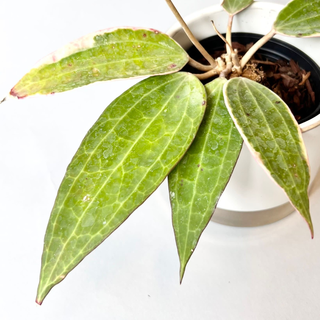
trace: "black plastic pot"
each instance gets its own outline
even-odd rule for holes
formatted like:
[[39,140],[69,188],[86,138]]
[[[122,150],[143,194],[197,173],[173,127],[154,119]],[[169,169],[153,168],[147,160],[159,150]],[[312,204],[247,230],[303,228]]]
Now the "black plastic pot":
[[[301,50],[283,41],[276,39],[272,39],[256,52],[269,61],[275,61],[279,59],[284,59],[288,61],[292,58],[303,69],[307,71],[311,71],[311,75],[309,79],[315,93],[316,102],[312,109],[308,109],[303,113],[301,115],[301,119],[297,122],[301,123],[310,119],[320,113],[320,68],[316,63]],[[210,54],[216,51],[225,50],[225,43],[217,36],[213,36],[200,41]],[[240,43],[244,45],[257,42],[262,36],[262,35],[251,33],[232,33],[232,40]],[[195,47],[191,47],[188,51],[189,54],[193,59],[198,60],[203,57]],[[189,71],[194,73],[198,73],[198,71],[187,65],[184,69],[184,71]]]

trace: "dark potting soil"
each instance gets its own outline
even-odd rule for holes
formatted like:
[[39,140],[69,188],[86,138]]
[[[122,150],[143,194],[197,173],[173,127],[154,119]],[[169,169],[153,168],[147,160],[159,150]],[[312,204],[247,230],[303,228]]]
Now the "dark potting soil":
[[[320,69],[313,60],[308,57],[300,50],[284,42],[277,39],[272,39],[260,49],[250,61],[242,75],[251,79],[252,70],[256,71],[261,77],[260,82],[280,96],[286,103],[299,123],[301,123],[313,117],[319,112],[320,106],[320,96],[318,90],[312,89],[320,86]],[[242,57],[252,45],[252,43],[260,39],[262,35],[243,33],[233,33],[233,48],[236,48]],[[201,41],[201,43],[215,59],[225,53],[225,45],[218,36],[214,36]],[[207,63],[195,47],[192,47],[188,52],[192,58],[204,64]],[[199,71],[187,65],[183,70],[195,73],[199,73]],[[207,83],[213,79],[209,79],[202,82]]]
[[[297,120],[301,119],[303,114],[307,113],[314,109],[315,105],[315,93],[309,80],[311,73],[299,67],[298,63],[293,60],[288,61],[283,59],[279,59],[275,61],[266,60],[261,54],[257,53],[249,60],[248,68],[244,69],[242,76],[253,80],[259,78],[259,82],[267,87],[281,97],[289,107]],[[240,57],[244,55],[254,43],[243,45],[237,42],[232,42],[233,49],[237,49]],[[226,52],[224,51],[216,51],[211,54],[216,59]],[[207,63],[204,59],[201,63]],[[253,75],[254,71],[257,76]]]
[[[261,83],[270,89],[282,98],[286,103],[297,120],[299,120],[303,117],[301,115],[313,110],[315,106],[315,93],[309,80],[312,71],[306,71],[299,67],[298,63],[292,59],[289,61],[283,59],[279,59],[273,62],[271,61],[265,60],[261,54],[258,53],[249,61],[257,66],[257,69],[262,71],[263,77],[262,75]],[[238,52],[243,52],[242,56],[253,44],[253,42],[245,46],[238,43],[234,43],[234,48],[238,48]]]

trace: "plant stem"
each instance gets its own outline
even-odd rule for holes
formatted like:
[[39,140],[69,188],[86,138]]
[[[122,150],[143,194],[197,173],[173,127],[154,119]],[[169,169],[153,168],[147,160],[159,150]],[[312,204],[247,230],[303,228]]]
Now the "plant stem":
[[243,69],[243,68],[251,58],[257,50],[261,47],[273,37],[276,33],[276,32],[273,28],[269,33],[264,36],[251,47],[246,53],[241,60],[241,69]]
[[216,75],[218,75],[221,71],[222,70],[218,67],[215,68],[205,73],[199,74],[193,74],[200,80],[204,80]]
[[188,64],[194,68],[199,70],[202,71],[207,71],[212,70],[213,67],[210,65],[206,65],[202,64],[195,60],[190,57],[189,56],[189,60]]
[[216,62],[195,37],[177,10],[173,4],[171,0],[166,0],[167,3],[169,7],[181,25],[190,40],[203,56],[210,64],[210,65],[215,66]]
[[235,69],[238,74],[241,74],[241,70],[240,63],[238,55],[238,51],[236,48],[233,53],[231,55],[232,62]]
[[234,15],[230,14],[229,13],[228,26],[227,24],[226,39],[227,43],[229,43],[231,47],[227,46],[227,54],[229,54],[233,51],[232,44],[232,35],[231,31],[232,29],[233,19]]
[[[231,45],[227,40],[217,29],[215,25],[213,20],[211,20],[213,27],[218,36],[224,41],[227,47],[227,51],[228,55],[231,53],[233,53],[233,50]],[[228,52],[229,50],[229,54]]]
[[224,78],[228,78],[226,77],[232,72],[232,68],[233,64],[232,63],[229,56],[227,56],[227,57],[226,61],[227,59],[226,68],[220,73],[220,77]]

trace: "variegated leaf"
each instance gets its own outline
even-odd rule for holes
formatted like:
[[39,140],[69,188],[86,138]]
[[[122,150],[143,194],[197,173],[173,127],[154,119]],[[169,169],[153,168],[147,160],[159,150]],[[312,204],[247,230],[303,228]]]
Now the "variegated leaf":
[[229,14],[234,15],[240,12],[245,9],[253,3],[253,0],[224,0],[221,5],[223,6],[223,7]]
[[299,37],[313,37],[320,36],[320,0],[294,0],[289,2],[285,8],[280,11],[274,24],[274,28],[277,33],[279,33],[290,36]]
[[73,42],[44,58],[12,88],[10,95],[21,98],[37,94],[48,94],[65,91],[99,81],[150,75],[173,73],[179,71],[188,61],[188,54],[175,41],[165,34],[149,29],[119,28],[105,30],[90,34]]
[[201,125],[194,141],[183,158],[169,175],[169,185],[173,219],[173,224],[180,261],[180,279],[182,280],[185,271],[186,265],[194,250],[204,229],[207,225],[213,213],[219,198],[229,180],[231,174],[238,157],[242,144],[242,139],[237,130],[225,106],[222,91],[226,79],[218,78],[205,86],[208,97],[208,104],[204,119]]
[[187,73],[178,73],[171,75],[151,77],[135,85],[111,103],[87,134],[68,168],[59,190],[46,232],[37,302],[40,304],[53,286],[60,282],[76,265],[125,221],[128,217],[158,186],[181,158],[193,140],[203,117],[206,105],[206,94],[203,86],[195,76]]
[[244,78],[234,78],[227,82],[224,88],[225,101],[231,115],[242,136],[248,147],[258,161],[274,180],[285,192],[294,206],[300,213],[307,222],[313,235],[313,228],[309,210],[308,186],[310,178],[307,155],[299,127],[288,106],[273,92],[264,86],[251,80]]

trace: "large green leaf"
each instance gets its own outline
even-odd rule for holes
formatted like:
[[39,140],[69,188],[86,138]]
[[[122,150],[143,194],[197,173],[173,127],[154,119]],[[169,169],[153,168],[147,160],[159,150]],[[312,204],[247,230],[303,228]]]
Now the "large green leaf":
[[88,254],[115,230],[155,190],[181,158],[193,140],[203,117],[206,105],[206,94],[203,86],[195,76],[187,73],[178,73],[171,75],[150,77],[134,86],[110,104],[87,134],[68,168],[59,190],[46,232],[42,262],[42,268],[38,290],[37,302],[40,304],[51,288],[58,283]]
[[257,159],[280,187],[285,191],[294,207],[300,212],[309,225],[313,237],[313,229],[309,209],[308,187],[310,177],[307,156],[300,130],[297,123],[286,104],[277,95],[267,88],[262,85],[245,78],[233,78],[224,86],[224,92],[226,104],[238,129],[249,148]]
[[180,261],[180,279],[182,280],[186,265],[192,254],[204,229],[210,220],[219,198],[227,183],[232,172],[242,145],[242,139],[234,125],[232,120],[225,106],[222,92],[222,88],[226,80],[219,78],[206,85],[206,89],[208,97],[208,102],[206,114],[194,141],[183,158],[169,175],[169,184],[173,218],[173,224]]
[[88,35],[76,41],[71,43],[41,60],[38,65],[23,77],[10,92],[11,95],[20,98],[36,94],[47,94],[69,90],[98,81],[139,76],[173,73],[181,69],[188,61],[188,55],[175,41],[168,36],[155,30],[136,29],[128,28],[121,28],[119,29],[111,29]]
[[320,36],[320,0],[294,0],[289,2],[285,8],[280,11],[274,24],[274,28],[277,33],[279,33],[291,36],[300,37]]
[[252,4],[254,0],[224,0],[221,5],[223,6],[223,7],[229,14],[234,15],[240,12]]

